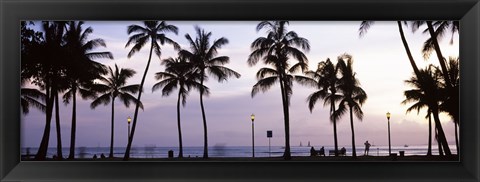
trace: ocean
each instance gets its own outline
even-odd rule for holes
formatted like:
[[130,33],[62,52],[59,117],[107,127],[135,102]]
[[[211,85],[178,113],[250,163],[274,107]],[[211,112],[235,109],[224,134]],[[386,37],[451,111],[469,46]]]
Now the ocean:
[[[252,157],[252,146],[213,146],[208,148],[209,152],[209,157]],[[173,151],[176,158],[178,155],[178,147],[166,147],[146,146],[144,147],[132,147],[131,154],[131,158],[167,158],[169,149]],[[102,153],[108,157],[109,153],[109,147],[80,147],[76,149],[76,158],[92,158],[95,154],[99,158]],[[391,146],[391,152],[399,154],[399,151],[404,151],[405,156],[414,155],[426,155],[428,146],[426,145],[417,145],[413,146]],[[283,156],[284,148],[279,146],[271,146],[269,151],[269,146],[255,146],[255,157],[278,157]],[[200,147],[183,147],[184,157],[202,157],[203,153],[203,147],[199,146]],[[310,156],[310,147],[306,146],[291,146],[291,156]],[[388,146],[370,146],[369,156],[388,156]],[[33,155],[37,152],[38,148],[21,148],[21,156]],[[114,147],[114,157],[124,157],[125,147]],[[364,146],[356,146],[356,150],[357,156],[364,155]],[[56,155],[56,148],[48,148],[47,157],[50,158],[54,155]],[[339,149],[345,147],[347,151],[347,157],[352,155],[351,147],[344,146],[339,146]],[[437,145],[432,145],[432,155],[438,155],[438,150]],[[69,148],[63,148],[63,157],[67,159],[69,152]],[[328,156],[328,150],[333,150],[334,146],[324,146],[326,155]],[[456,154],[456,149],[455,145],[449,145],[452,154]],[[318,151],[322,146],[313,146]]]

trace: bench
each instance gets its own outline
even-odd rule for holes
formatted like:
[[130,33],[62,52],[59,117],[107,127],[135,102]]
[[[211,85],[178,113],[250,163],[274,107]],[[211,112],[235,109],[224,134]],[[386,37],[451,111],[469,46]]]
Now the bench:
[[325,156],[325,154],[324,150],[315,150],[313,151],[309,151],[311,152],[311,156]]
[[321,156],[325,156],[325,154],[324,150],[319,150],[315,152],[318,154],[316,155]]
[[[339,156],[345,156],[346,154],[346,150],[339,150],[338,153]],[[329,150],[329,156],[334,155],[335,155],[335,150]]]

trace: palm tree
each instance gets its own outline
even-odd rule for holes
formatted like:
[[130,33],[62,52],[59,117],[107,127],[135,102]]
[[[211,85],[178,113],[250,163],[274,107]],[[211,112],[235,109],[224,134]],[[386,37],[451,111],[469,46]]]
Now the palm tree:
[[113,158],[114,134],[114,121],[115,99],[118,97],[128,109],[131,102],[136,104],[143,109],[143,104],[132,95],[130,94],[135,94],[140,91],[140,85],[137,84],[133,85],[126,85],[127,79],[132,77],[135,73],[135,71],[131,69],[125,68],[119,69],[115,63],[115,70],[114,72],[110,66],[108,69],[108,77],[103,76],[99,79],[101,83],[94,84],[94,90],[95,90],[103,94],[92,102],[90,106],[93,110],[96,107],[101,104],[106,105],[111,102],[112,113],[111,114],[111,130],[110,149],[109,158]]
[[[130,36],[125,48],[132,44],[134,45],[128,54],[128,58],[130,58],[139,51],[150,41],[150,50],[149,57],[147,63],[140,85],[140,91],[136,100],[141,101],[141,97],[144,83],[148,71],[152,56],[153,51],[160,59],[161,53],[161,49],[160,45],[164,45],[166,43],[173,45],[175,49],[180,49],[180,46],[174,41],[166,36],[166,33],[173,33],[178,34],[178,29],[176,26],[167,24],[165,21],[144,21],[144,27],[135,24],[129,26],[127,31],[129,35],[134,34],[135,35]],[[136,127],[139,105],[140,102],[137,102],[135,109],[131,134],[129,138],[124,158],[124,160],[128,160],[130,155],[130,151]]]
[[416,75],[405,82],[410,85],[415,89],[405,91],[404,94],[407,99],[401,103],[417,102],[409,108],[418,110],[428,105],[428,110],[433,116],[436,128],[437,136],[437,140],[441,145],[446,155],[451,155],[450,149],[446,140],[444,132],[440,122],[439,116],[440,108],[439,104],[442,98],[442,93],[441,88],[445,88],[445,84],[440,81],[442,76],[441,70],[434,66],[431,65],[425,69],[420,70],[420,74],[421,80]]
[[[459,58],[450,57],[447,64],[447,68],[448,74],[451,80],[451,89],[443,89],[444,93],[443,103],[440,106],[440,110],[447,113],[453,120],[455,128],[455,138],[457,154],[458,156],[459,152],[458,129],[460,120],[459,115],[459,98],[460,92],[459,94],[460,81]],[[443,78],[442,80],[444,83],[445,81]]]
[[[40,43],[39,41],[30,51],[32,55],[26,56],[26,62],[30,62],[33,67],[28,74],[31,74],[34,78],[33,84],[34,83],[46,92],[46,120],[44,132],[38,151],[35,157],[36,160],[45,160],[46,158],[50,133],[50,127],[55,99],[58,106],[58,94],[62,91],[65,84],[63,81],[65,72],[65,63],[67,52],[64,46],[64,38],[65,22],[57,21],[51,22],[45,21],[41,23],[44,33]],[[60,128],[59,111],[58,107],[56,109],[57,153],[58,159],[62,159],[62,153]]]
[[178,157],[181,158],[183,157],[183,152],[182,137],[180,117],[180,101],[183,106],[187,105],[186,104],[186,99],[188,95],[191,88],[199,90],[203,89],[205,91],[205,95],[209,95],[209,89],[198,82],[200,77],[195,72],[191,72],[191,64],[180,58],[171,58],[162,60],[162,65],[166,65],[165,72],[157,72],[155,75],[156,80],[161,80],[157,83],[152,86],[152,92],[162,88],[162,96],[168,96],[178,87],[177,114],[177,121],[179,137],[179,153]]
[[[417,115],[419,114],[421,109],[426,108],[428,108],[429,96],[430,95],[425,95],[424,91],[418,88],[415,88],[410,90],[404,91],[404,94],[406,98],[402,103],[404,105],[411,102],[415,102],[414,104],[409,107],[406,111],[406,113],[408,113],[414,110],[417,110]],[[427,111],[426,119],[427,117],[429,121],[429,132],[427,155],[428,156],[432,155],[431,152],[431,148],[432,142],[431,144],[432,129],[432,125],[431,118],[432,112],[429,108]],[[416,77],[412,77],[407,83],[413,83],[417,82],[417,78]]]
[[227,81],[228,78],[233,76],[239,79],[240,74],[231,69],[224,66],[224,65],[229,63],[229,56],[217,56],[218,50],[228,43],[228,39],[222,37],[210,43],[211,32],[206,32],[202,29],[196,25],[195,29],[198,36],[194,39],[188,34],[184,35],[190,44],[190,51],[184,49],[179,52],[180,57],[184,58],[192,64],[194,68],[193,72],[199,73],[198,74],[201,86],[200,89],[200,103],[201,107],[203,124],[204,134],[204,149],[203,158],[208,158],[208,148],[207,127],[206,116],[203,101],[203,97],[205,93],[204,86],[204,81],[208,79],[207,72],[212,76],[216,78],[218,82]]
[[[249,56],[247,62],[249,66],[253,66],[257,64],[259,60],[263,60],[264,64],[273,66],[273,68],[266,67],[260,69],[257,73],[257,78],[258,82],[252,87],[252,97],[260,91],[265,92],[278,81],[280,85],[283,107],[285,131],[285,145],[284,158],[288,160],[291,158],[290,147],[289,124],[289,102],[292,91],[294,76],[290,74],[300,71],[304,72],[308,70],[308,60],[302,51],[309,51],[310,47],[308,40],[302,37],[299,37],[297,33],[293,31],[287,31],[286,25],[288,25],[288,21],[261,21],[256,28],[257,32],[263,29],[267,31],[267,36],[257,38],[251,45],[252,52]],[[298,62],[292,65],[289,62],[290,58],[295,58]]]
[[304,74],[314,80],[314,85],[318,90],[308,96],[307,101],[311,113],[317,101],[323,98],[324,102],[324,106],[330,105],[330,120],[333,124],[334,134],[334,140],[335,156],[338,156],[338,151],[337,128],[337,122],[336,117],[333,117],[336,109],[335,106],[336,102],[340,100],[341,95],[337,94],[337,90],[339,79],[337,76],[338,74],[338,67],[329,60],[331,59],[328,59],[319,63],[316,71],[308,71]]
[[356,74],[353,70],[353,60],[351,55],[345,54],[338,57],[337,65],[339,69],[342,76],[339,81],[338,89],[342,94],[340,103],[338,108],[335,112],[333,117],[335,117],[338,119],[346,112],[348,107],[350,114],[350,121],[352,136],[352,155],[355,159],[356,157],[355,138],[353,120],[353,113],[361,121],[363,117],[363,112],[361,109],[362,104],[367,100],[367,95],[364,90],[360,86],[360,84],[357,78],[355,78]]
[[452,70],[452,66],[456,66],[458,67],[458,61],[453,65],[451,60],[456,58],[450,58],[448,64],[442,54],[438,41],[442,39],[446,32],[449,30],[451,34],[450,44],[454,43],[453,42],[453,35],[459,31],[459,21],[413,21],[412,31],[416,31],[421,26],[424,24],[427,24],[427,29],[423,32],[429,32],[430,38],[425,41],[423,49],[424,58],[428,58],[434,49],[438,59],[442,70],[443,78],[444,83],[445,81],[446,88],[444,89],[445,93],[445,100],[444,104],[441,109],[449,114],[453,118],[455,126],[455,139],[456,143],[457,155],[459,153],[457,124],[459,124],[459,88],[458,84],[459,82],[458,75],[458,68]]
[[85,23],[82,21],[70,21],[68,24],[69,29],[66,33],[66,37],[67,41],[66,45],[69,51],[71,61],[67,63],[69,65],[67,75],[68,83],[68,88],[63,97],[65,104],[68,104],[72,99],[72,121],[71,130],[70,151],[68,159],[74,159],[75,155],[76,118],[76,97],[78,92],[83,99],[94,98],[96,93],[88,88],[92,83],[94,79],[99,78],[101,74],[105,74],[106,70],[105,66],[92,60],[96,58],[106,58],[113,59],[112,53],[108,52],[92,52],[92,50],[98,47],[106,47],[105,41],[102,39],[98,39],[88,40],[88,35],[92,33],[93,29],[89,27],[83,31],[82,25]]

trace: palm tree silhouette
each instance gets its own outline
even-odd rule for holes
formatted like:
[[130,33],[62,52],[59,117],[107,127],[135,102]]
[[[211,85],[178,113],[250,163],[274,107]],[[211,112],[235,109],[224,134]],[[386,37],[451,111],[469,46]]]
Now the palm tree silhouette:
[[184,107],[186,104],[186,99],[188,95],[191,88],[199,90],[203,88],[205,95],[209,95],[209,91],[208,87],[204,86],[200,83],[200,77],[197,72],[192,72],[192,65],[183,59],[179,58],[170,58],[162,60],[162,65],[166,66],[165,72],[157,72],[155,75],[155,79],[160,81],[152,86],[152,92],[162,88],[162,96],[168,96],[178,87],[177,114],[177,120],[179,139],[179,153],[178,157],[181,158],[183,157],[183,148],[182,139],[180,111],[180,102]]
[[[166,36],[166,33],[171,33],[178,34],[178,29],[176,26],[167,24],[165,21],[144,21],[144,27],[135,24],[129,26],[127,31],[129,35],[134,34],[130,36],[125,48],[132,44],[134,45],[128,54],[128,58],[131,58],[135,53],[139,51],[150,41],[150,50],[149,57],[147,63],[140,85],[141,90],[138,94],[137,100],[141,102],[141,97],[144,83],[148,71],[152,56],[153,51],[160,59],[161,53],[161,49],[160,45],[164,45],[166,43],[173,45],[176,50],[180,49],[180,46],[173,40]],[[124,160],[128,160],[130,156],[130,152],[136,127],[139,105],[140,102],[137,102],[135,109],[132,128],[125,153]]]
[[106,58],[113,59],[112,53],[108,52],[92,52],[92,50],[98,47],[106,47],[105,41],[102,39],[98,39],[88,40],[88,35],[92,33],[93,29],[89,27],[83,31],[82,25],[85,23],[82,21],[71,21],[67,23],[69,28],[66,33],[66,46],[70,54],[70,62],[67,63],[68,68],[67,76],[68,88],[63,97],[64,103],[67,104],[72,100],[72,121],[71,130],[70,151],[68,159],[74,159],[75,155],[76,118],[76,101],[77,91],[83,99],[95,98],[95,92],[89,89],[89,85],[93,84],[93,80],[99,77],[107,72],[105,66],[92,60],[96,58]]
[[439,102],[441,101],[443,94],[441,88],[445,88],[445,84],[440,81],[442,76],[440,69],[432,65],[431,65],[424,69],[420,70],[421,80],[416,75],[405,82],[410,85],[415,89],[405,91],[404,94],[406,98],[402,103],[417,102],[406,111],[416,109],[418,110],[428,105],[428,110],[433,116],[436,127],[437,136],[437,140],[441,145],[446,155],[451,155],[451,153],[447,143],[441,141],[446,141],[443,129],[441,125],[439,115],[440,109]]
[[[308,40],[299,36],[295,31],[287,31],[286,25],[288,25],[288,21],[261,21],[256,28],[257,32],[263,29],[267,31],[267,36],[258,38],[252,42],[251,47],[252,51],[247,61],[250,67],[257,64],[260,59],[267,65],[272,65],[273,68],[266,67],[260,69],[257,73],[257,78],[258,82],[252,87],[252,97],[260,91],[265,92],[278,81],[280,82],[280,86],[282,98],[285,130],[285,145],[284,158],[288,160],[291,158],[290,148],[289,123],[289,102],[292,91],[294,76],[290,74],[299,71],[304,72],[308,70],[308,60],[304,54],[300,49],[304,51],[309,51],[310,47]],[[290,57],[295,58],[298,62],[292,65],[289,63]]]
[[31,83],[39,87],[40,89],[45,91],[45,109],[46,111],[45,126],[42,138],[37,152],[35,156],[35,160],[45,160],[46,158],[49,140],[50,136],[51,122],[53,112],[54,98],[54,92],[53,88],[54,82],[54,72],[58,71],[58,66],[61,62],[61,57],[63,54],[62,44],[63,28],[59,23],[44,21],[41,26],[44,30],[41,32],[37,32],[27,27],[26,26],[26,22],[22,22],[21,27],[22,39],[21,37],[22,68],[21,73],[22,81],[26,81],[32,78]]
[[353,117],[353,113],[361,121],[363,118],[363,112],[361,108],[362,104],[367,100],[367,95],[363,89],[360,86],[359,80],[355,76],[357,75],[353,70],[353,60],[351,55],[345,54],[338,57],[337,65],[339,69],[342,76],[339,81],[338,89],[342,94],[339,106],[335,112],[333,117],[339,119],[349,108],[350,117],[350,121],[352,136],[352,156],[356,159],[355,135],[354,130]]
[[328,59],[319,63],[316,71],[308,71],[304,74],[314,80],[314,85],[318,90],[308,96],[307,101],[311,113],[315,105],[318,100],[323,99],[324,101],[324,106],[330,105],[330,120],[333,124],[334,134],[334,140],[335,156],[338,156],[338,151],[337,128],[337,121],[334,115],[336,102],[341,99],[341,95],[337,94],[337,88],[339,83],[338,72],[338,67],[329,60],[331,59]]
[[93,110],[96,107],[101,104],[106,105],[111,102],[112,113],[111,114],[111,130],[110,149],[109,158],[113,158],[114,134],[114,121],[115,99],[118,97],[128,109],[131,102],[139,105],[139,107],[143,109],[143,104],[132,95],[130,94],[135,94],[140,91],[140,85],[136,84],[132,85],[126,85],[127,79],[133,77],[135,71],[131,69],[125,68],[121,68],[120,71],[118,67],[115,63],[115,70],[114,72],[110,66],[108,69],[108,77],[104,76],[98,79],[102,82],[94,85],[94,90],[103,94],[92,102],[90,106]]
[[203,158],[208,158],[208,146],[207,127],[206,116],[203,101],[203,97],[205,93],[204,86],[204,81],[208,80],[207,72],[212,76],[219,82],[227,81],[228,78],[233,76],[239,79],[240,74],[231,69],[224,66],[222,66],[229,63],[229,56],[217,56],[218,50],[228,43],[228,39],[222,37],[210,43],[211,32],[206,32],[198,26],[195,26],[195,29],[197,36],[195,40],[188,34],[184,35],[190,44],[191,51],[183,49],[179,52],[180,57],[184,58],[192,64],[193,64],[194,68],[193,72],[197,72],[199,77],[200,83],[203,87],[200,87],[200,103],[201,107],[204,133],[204,149]]
[[64,78],[65,68],[65,63],[67,52],[64,46],[64,35],[66,22],[58,21],[48,22],[50,21],[45,21],[41,23],[45,34],[43,38],[43,42],[39,45],[37,52],[39,66],[37,68],[38,73],[36,82],[42,89],[46,90],[46,112],[47,110],[46,119],[46,124],[41,143],[35,158],[38,160],[44,160],[46,157],[48,147],[50,132],[50,125],[53,112],[53,106],[56,105],[55,109],[56,117],[57,154],[56,154],[59,160],[63,159],[62,148],[59,111],[58,104],[58,96],[65,88],[65,82]]
[[[456,75],[455,71],[452,72],[450,63],[452,58],[450,58],[448,63],[442,53],[438,41],[441,40],[447,31],[451,32],[451,37],[450,44],[453,44],[453,37],[455,33],[458,33],[459,29],[459,21],[414,21],[412,24],[412,32],[418,30],[422,25],[427,24],[427,29],[423,31],[430,33],[430,38],[425,41],[424,46],[422,51],[425,59],[429,58],[432,52],[435,51],[441,67],[443,77],[443,81],[445,82],[446,86],[445,90],[446,94],[445,103],[444,101],[443,111],[448,113],[452,118],[454,120],[455,126],[459,125],[459,94],[458,79],[455,77],[451,77]],[[457,129],[455,129],[455,138],[457,154],[459,153],[458,138],[457,134]]]
[[[416,110],[418,115],[421,109],[424,108],[428,108],[428,107],[429,100],[431,96],[425,94],[425,92],[419,88],[415,88],[410,90],[404,91],[404,94],[406,98],[402,103],[403,105],[407,104],[411,102],[415,102],[414,104],[409,107],[406,111],[406,113],[408,113],[414,110]],[[427,111],[426,119],[427,117],[429,120],[429,140],[427,152],[427,156],[431,156],[431,124],[432,126],[431,120],[431,116],[432,112],[429,108]],[[405,82],[410,83],[414,83],[416,86],[418,82],[419,83],[416,77],[413,77],[409,80]],[[432,69],[431,69],[427,71],[432,71]],[[431,74],[433,73],[428,73]]]
[[[459,149],[460,149],[459,145],[458,134],[458,127],[460,122],[459,113],[459,99],[460,75],[459,58],[450,57],[447,64],[447,68],[448,74],[451,80],[451,89],[444,88],[443,91],[445,92],[442,100],[442,104],[440,106],[440,110],[447,113],[453,120],[455,128],[455,137],[457,156],[459,153]],[[444,83],[445,81],[443,78],[442,80]]]

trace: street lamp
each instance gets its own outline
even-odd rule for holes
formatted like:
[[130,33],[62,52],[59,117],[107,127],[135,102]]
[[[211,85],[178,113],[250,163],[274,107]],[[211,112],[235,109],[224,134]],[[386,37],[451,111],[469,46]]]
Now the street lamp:
[[388,122],[388,134],[389,148],[389,157],[391,154],[391,147],[390,132],[390,120],[389,122],[391,114],[388,112],[386,114]]
[[252,155],[253,159],[255,157],[254,146],[254,123],[255,115],[253,114],[251,115],[252,127]]
[[131,120],[130,115],[127,119],[128,127],[128,138],[127,143],[130,138],[130,126]]

